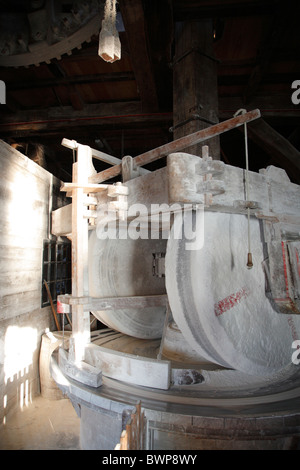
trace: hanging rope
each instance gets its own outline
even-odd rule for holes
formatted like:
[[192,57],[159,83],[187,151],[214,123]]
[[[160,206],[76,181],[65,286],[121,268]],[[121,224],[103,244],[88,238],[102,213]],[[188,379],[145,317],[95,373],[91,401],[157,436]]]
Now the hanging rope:
[[121,45],[118,33],[116,26],[116,0],[106,0],[105,8],[104,13],[104,18],[102,22],[102,27],[99,36],[99,42],[98,55],[104,60],[111,63],[121,59]]
[[[246,186],[246,201],[248,204],[247,210],[248,226],[248,247],[247,264],[247,268],[250,269],[253,267],[252,255],[251,251],[251,247],[250,224],[250,218],[249,195],[249,169],[248,146],[247,124],[245,122],[244,124],[244,130],[245,148],[246,170],[245,176]],[[234,114],[234,118],[240,114],[244,114],[247,112],[246,109],[240,109]]]

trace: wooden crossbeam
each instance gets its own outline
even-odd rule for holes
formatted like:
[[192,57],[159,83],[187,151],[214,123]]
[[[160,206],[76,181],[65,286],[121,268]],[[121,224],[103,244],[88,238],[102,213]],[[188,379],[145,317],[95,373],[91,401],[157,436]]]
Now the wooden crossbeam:
[[[136,166],[142,166],[157,160],[175,152],[179,152],[191,146],[204,141],[240,126],[246,123],[257,119],[261,116],[260,111],[256,109],[223,122],[201,130],[189,135],[173,141],[169,143],[135,157],[133,160]],[[89,181],[91,183],[100,183],[117,176],[121,173],[123,165],[119,164],[94,175],[90,176]]]

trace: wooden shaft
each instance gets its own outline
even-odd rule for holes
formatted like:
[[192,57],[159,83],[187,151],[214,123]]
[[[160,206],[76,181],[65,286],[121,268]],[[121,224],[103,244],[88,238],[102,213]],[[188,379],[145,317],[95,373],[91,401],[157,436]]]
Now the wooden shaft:
[[[246,113],[204,129],[178,139],[135,157],[133,160],[136,166],[142,166],[157,160],[172,153],[177,152],[204,141],[242,125],[247,122],[257,119],[261,116],[260,111],[257,109]],[[94,175],[89,178],[89,183],[100,183],[117,176],[121,173],[123,165],[119,164]]]
[[49,289],[48,285],[45,279],[44,282],[44,283],[48,296],[52,311],[56,326],[58,331],[62,331],[61,330],[58,319],[53,302],[50,290]]

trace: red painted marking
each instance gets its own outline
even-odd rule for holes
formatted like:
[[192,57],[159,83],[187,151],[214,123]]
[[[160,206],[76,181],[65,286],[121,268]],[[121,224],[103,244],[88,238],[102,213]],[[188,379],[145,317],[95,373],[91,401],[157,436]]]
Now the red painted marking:
[[215,304],[214,309],[215,315],[218,316],[222,315],[225,312],[229,310],[239,303],[242,299],[247,297],[249,295],[249,291],[245,288],[242,288],[241,290],[234,294],[229,295],[229,296]]
[[63,306],[61,302],[59,301],[57,301],[57,313],[61,314],[64,313]]

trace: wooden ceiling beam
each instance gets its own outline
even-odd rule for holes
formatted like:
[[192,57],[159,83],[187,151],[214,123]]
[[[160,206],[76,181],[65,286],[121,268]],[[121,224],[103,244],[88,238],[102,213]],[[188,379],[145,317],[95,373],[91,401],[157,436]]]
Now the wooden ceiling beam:
[[[139,126],[149,126],[158,125],[163,127],[172,126],[173,118],[173,111],[160,113],[143,113],[140,102],[124,102],[89,104],[85,105],[83,109],[76,110],[71,106],[61,106],[43,109],[35,109],[19,111],[14,106],[14,111],[9,114],[6,105],[1,106],[2,115],[0,121],[0,129],[1,135],[26,135],[33,132],[37,133],[40,130],[48,134],[70,129],[74,129],[79,127],[92,129],[96,126],[105,129],[135,128]],[[255,97],[247,106],[247,110],[260,109],[263,118],[274,123],[299,123],[300,115],[300,107],[292,104],[290,95],[286,93],[273,96],[265,95]],[[219,97],[219,120],[230,119],[238,109],[245,107],[241,97]]]
[[20,90],[25,90],[36,89],[60,86],[65,85],[65,86],[98,83],[127,81],[134,80],[134,73],[129,71],[127,72],[121,72],[101,74],[85,75],[81,75],[58,77],[48,79],[40,79],[29,81],[24,80],[15,82],[11,82],[7,84],[7,89],[11,91]]
[[127,36],[130,53],[130,57],[142,104],[142,110],[154,112],[159,109],[157,92],[155,82],[152,66],[148,49],[148,43],[147,30],[143,6],[142,0],[119,0],[119,5],[125,29]]
[[286,37],[289,32],[289,29],[294,20],[294,16],[297,16],[294,11],[294,6],[289,2],[282,0],[275,5],[275,11],[268,31],[262,35],[255,64],[243,93],[243,97],[244,103],[247,103],[254,97],[259,86],[266,75],[268,73],[271,61],[275,54],[276,50],[280,44]]
[[262,118],[248,124],[248,134],[251,139],[268,154],[282,168],[286,170],[293,182],[300,184],[300,152],[283,136],[278,132],[263,119]]
[[[299,122],[300,116],[300,106],[294,105],[291,101],[291,97],[288,91],[288,93],[277,94],[273,96],[271,95],[260,95],[255,97],[247,104],[246,108],[247,110],[256,109],[260,109],[263,118],[272,118],[275,122],[276,120],[281,121],[286,120]],[[237,96],[221,96],[219,99],[219,116],[220,120],[224,119],[228,119],[233,116],[234,113],[241,108],[245,108],[242,98]]]
[[149,44],[149,51],[156,87],[160,109],[172,109],[173,97],[173,73],[171,65],[173,57],[174,25],[172,4],[172,0],[152,0],[144,3],[145,7],[145,20],[147,24],[147,28]]
[[6,114],[4,118],[0,121],[0,131],[1,135],[16,135],[20,137],[30,134],[61,132],[63,129],[66,133],[70,130],[77,128],[84,128],[91,132],[93,127],[102,128],[131,128],[142,125],[146,127],[153,125],[171,126],[173,117],[171,113],[148,113],[142,112],[140,102],[120,102],[116,103],[100,103],[96,105],[87,105],[82,109],[74,110],[72,106],[59,107],[44,109],[21,111],[10,115]]
[[202,19],[219,17],[220,18],[247,16],[254,16],[269,15],[274,7],[274,0],[243,0],[245,1],[237,0],[203,0],[200,2],[197,0],[174,0],[173,3],[174,17],[175,21],[198,21]]

